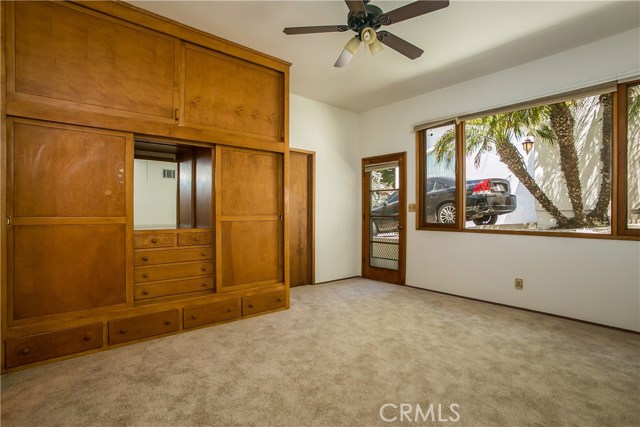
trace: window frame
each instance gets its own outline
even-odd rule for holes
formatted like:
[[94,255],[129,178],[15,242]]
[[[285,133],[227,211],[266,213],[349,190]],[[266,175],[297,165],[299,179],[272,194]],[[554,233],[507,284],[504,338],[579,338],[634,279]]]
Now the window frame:
[[416,229],[421,230],[437,230],[458,231],[460,227],[464,227],[461,215],[456,215],[456,222],[452,224],[438,223],[428,223],[425,219],[425,201],[423,197],[425,188],[426,178],[426,133],[428,129],[454,125],[456,141],[455,163],[456,195],[456,212],[464,212],[465,206],[465,185],[460,186],[460,170],[463,170],[465,166],[464,159],[461,155],[462,144],[459,143],[464,136],[464,127],[460,127],[455,119],[451,119],[425,129],[416,132],[417,174],[417,180],[416,187],[417,191],[416,222]]
[[640,240],[640,229],[632,229],[628,227],[628,187],[627,183],[628,163],[628,137],[627,133],[628,125],[627,106],[629,87],[640,86],[640,79],[618,84],[618,89],[617,112],[614,106],[614,117],[618,116],[618,126],[613,128],[617,130],[617,138],[614,132],[614,143],[617,139],[618,144],[615,159],[612,155],[613,164],[611,169],[615,172],[611,175],[617,177],[617,191],[612,191],[612,196],[617,196],[616,206],[617,210],[616,215],[617,223],[616,232],[617,236],[622,236],[631,238],[635,240]]
[[[414,128],[416,137],[416,230],[461,232],[485,234],[562,237],[614,240],[640,240],[640,229],[630,229],[627,225],[627,127],[627,109],[628,88],[640,85],[640,79],[616,84],[616,90],[612,92],[612,109],[611,180],[611,205],[610,230],[608,234],[585,233],[566,231],[532,231],[465,228],[464,215],[456,215],[456,224],[427,223],[424,218],[424,191],[426,176],[426,132],[430,129],[454,123],[456,131],[456,158],[455,162],[456,196],[456,212],[466,212],[465,185],[458,185],[466,182],[465,120],[454,118],[436,121],[431,125],[419,125]],[[526,108],[530,106],[544,104],[546,100],[572,99],[587,96],[582,92],[591,93],[597,92],[601,85],[551,97],[543,98],[526,103],[519,104],[512,109],[506,106],[503,110],[513,111]],[[480,117],[497,113],[494,110],[488,112],[467,115],[463,118]]]

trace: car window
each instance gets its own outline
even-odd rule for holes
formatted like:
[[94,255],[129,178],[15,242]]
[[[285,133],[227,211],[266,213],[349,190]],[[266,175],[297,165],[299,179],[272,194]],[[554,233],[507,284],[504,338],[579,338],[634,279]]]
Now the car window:
[[434,186],[434,190],[440,190],[446,188],[446,186],[441,182],[437,181]]
[[428,179],[427,182],[426,187],[426,191],[429,192],[433,190],[435,181],[431,180]]

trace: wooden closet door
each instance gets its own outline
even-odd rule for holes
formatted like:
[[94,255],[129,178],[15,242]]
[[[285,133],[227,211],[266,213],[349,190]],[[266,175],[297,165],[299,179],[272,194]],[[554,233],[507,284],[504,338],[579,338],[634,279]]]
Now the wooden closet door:
[[314,163],[315,153],[291,150],[289,168],[289,255],[290,287],[311,284],[315,283],[314,272],[314,217],[313,213],[314,205]]
[[8,212],[11,217],[9,232],[9,286],[10,320],[16,321],[48,315],[91,310],[98,308],[125,304],[127,299],[127,255],[129,247],[127,233],[131,226],[130,177],[132,153],[132,138],[126,134],[29,120],[9,119],[7,136],[8,144]]
[[216,215],[218,234],[216,239],[218,256],[219,288],[222,291],[275,284],[284,282],[283,235],[283,154],[218,147],[216,155],[216,184],[217,210]]

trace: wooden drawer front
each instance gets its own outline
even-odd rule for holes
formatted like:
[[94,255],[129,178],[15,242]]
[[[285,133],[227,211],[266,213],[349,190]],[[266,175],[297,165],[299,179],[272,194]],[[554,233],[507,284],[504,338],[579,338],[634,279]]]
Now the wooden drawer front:
[[285,306],[285,290],[279,290],[266,293],[244,297],[242,299],[242,315],[244,316],[275,309],[280,308]]
[[139,266],[159,264],[191,261],[206,260],[213,259],[213,248],[208,247],[206,248],[180,249],[171,250],[149,251],[136,251],[134,254],[134,265]]
[[207,245],[212,244],[213,238],[212,233],[208,232],[196,232],[194,233],[182,233],[178,235],[179,246]]
[[146,248],[167,247],[172,247],[175,245],[174,240],[174,234],[170,233],[166,233],[162,234],[144,234],[134,235],[134,249]]
[[191,307],[184,308],[184,313],[183,324],[185,329],[223,321],[233,319],[240,316],[240,299],[238,298],[222,301]]
[[162,312],[155,313],[123,319],[110,321],[109,324],[109,344],[112,345],[140,339],[172,332],[178,331],[178,310],[171,310]]
[[134,295],[136,300],[159,297],[206,290],[213,289],[213,277],[202,277],[204,278],[180,280],[148,285],[138,286],[134,287]]
[[98,348],[102,347],[103,343],[102,332],[102,323],[96,323],[91,325],[54,332],[46,333],[24,337],[9,339],[6,342],[6,367],[11,368],[17,366]]
[[211,275],[214,270],[213,262],[207,261],[205,262],[194,262],[175,264],[170,264],[145,267],[139,267],[134,269],[134,283],[142,283],[162,280],[166,280],[199,276]]

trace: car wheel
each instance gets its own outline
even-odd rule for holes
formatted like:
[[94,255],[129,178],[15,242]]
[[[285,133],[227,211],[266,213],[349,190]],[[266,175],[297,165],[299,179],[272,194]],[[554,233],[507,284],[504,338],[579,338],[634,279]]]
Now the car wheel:
[[498,216],[499,215],[495,214],[493,215],[485,216],[481,218],[478,219],[474,219],[473,222],[476,225],[493,225],[497,223]]
[[454,203],[445,203],[438,208],[437,215],[437,221],[441,223],[455,223],[456,215],[456,209]]

